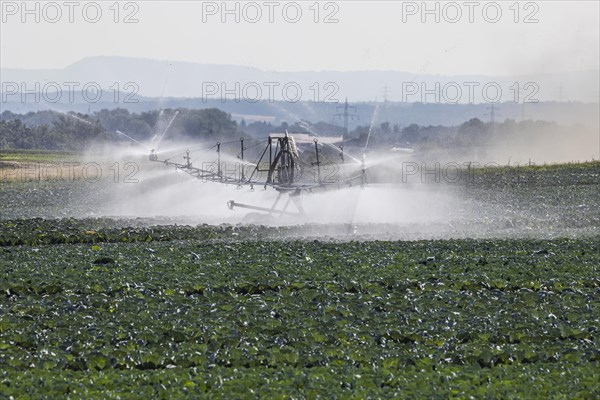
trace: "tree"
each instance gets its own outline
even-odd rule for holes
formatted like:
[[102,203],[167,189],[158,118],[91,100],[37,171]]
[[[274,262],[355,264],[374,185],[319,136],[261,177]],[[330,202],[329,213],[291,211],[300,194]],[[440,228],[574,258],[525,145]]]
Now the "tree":
[[419,135],[420,129],[419,125],[413,123],[402,130],[401,136],[401,140],[410,143],[417,143],[419,140]]
[[87,115],[71,113],[73,114],[60,116],[58,120],[53,123],[52,130],[71,142],[73,147],[79,150],[83,149],[95,138],[100,134],[104,133],[104,129],[98,121],[90,121]]
[[232,120],[230,115],[218,109],[213,108],[211,109],[191,110],[185,109],[181,111],[173,126],[174,130],[183,136],[190,138],[209,140],[231,140],[235,138],[239,138],[240,134],[236,122]]
[[466,146],[473,145],[480,145],[485,142],[486,138],[487,138],[488,128],[486,124],[477,118],[473,118],[459,126],[457,132],[457,139],[461,144]]

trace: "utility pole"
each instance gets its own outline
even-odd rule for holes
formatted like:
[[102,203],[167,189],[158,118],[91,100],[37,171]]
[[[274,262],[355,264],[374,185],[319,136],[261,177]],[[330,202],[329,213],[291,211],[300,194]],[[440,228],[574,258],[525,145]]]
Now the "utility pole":
[[563,90],[562,81],[559,86],[559,102],[562,102],[563,100]]
[[344,158],[343,145],[344,139],[348,134],[348,119],[360,119],[356,113],[356,106],[348,106],[348,99],[346,98],[343,106],[338,106],[336,110],[343,110],[343,112],[334,114],[334,117],[342,117],[344,121],[344,128],[342,136],[342,142],[340,146],[340,158],[342,163],[344,162]]
[[493,135],[495,131],[495,121],[497,114],[497,109],[494,104],[491,104],[491,106],[486,108],[491,112],[485,114],[483,115],[488,115],[490,116],[490,120],[491,132]]
[[346,98],[343,106],[337,106],[338,111],[343,110],[340,114],[339,112],[334,115],[336,117],[342,117],[344,121],[344,131],[343,135],[347,137],[348,131],[348,119],[358,119],[358,115],[356,113],[356,107],[348,105],[348,99]]
[[383,89],[383,99],[384,103],[387,103],[388,101],[388,94],[392,91],[390,91],[388,86],[386,84]]
[[494,125],[497,116],[500,115],[502,115],[497,112],[498,108],[493,104],[489,107],[486,107],[487,110],[489,110],[489,113],[485,113],[484,115],[489,115],[490,117],[490,124]]

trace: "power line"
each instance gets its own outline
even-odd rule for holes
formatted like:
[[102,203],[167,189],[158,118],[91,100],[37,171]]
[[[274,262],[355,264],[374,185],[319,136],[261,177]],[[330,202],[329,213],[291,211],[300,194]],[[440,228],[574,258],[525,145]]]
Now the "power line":
[[[344,121],[344,130],[342,136],[342,140],[339,147],[340,149],[340,154],[339,156],[342,163],[344,163],[344,138],[348,136],[348,118],[355,119],[353,118],[359,119],[359,117],[356,113],[356,106],[348,106],[348,99],[346,98],[343,106],[338,106],[337,110],[343,109],[343,113],[338,113],[334,114],[334,117],[343,117]],[[350,114],[349,110],[353,110]]]
[[344,131],[343,135],[346,136],[348,135],[348,119],[360,119],[356,113],[356,107],[348,105],[348,99],[346,98],[343,106],[338,106],[336,110],[343,110],[343,112],[334,114],[334,117],[342,117],[344,121]]
[[384,103],[387,103],[388,101],[388,94],[392,92],[391,91],[387,85],[388,84],[386,84],[383,89],[383,99]]
[[491,111],[488,113],[483,114],[485,115],[489,115],[490,117],[490,121],[491,133],[493,134],[495,130],[495,120],[498,115],[502,115],[497,112],[498,108],[493,104],[490,105],[492,106],[485,108]]

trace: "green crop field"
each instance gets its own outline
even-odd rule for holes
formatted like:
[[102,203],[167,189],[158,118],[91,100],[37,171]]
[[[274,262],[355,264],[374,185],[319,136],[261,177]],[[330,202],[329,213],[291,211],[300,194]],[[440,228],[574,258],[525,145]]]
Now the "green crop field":
[[589,165],[481,171],[482,184],[455,188],[473,201],[493,203],[494,198],[509,201],[512,208],[497,221],[485,214],[473,226],[489,223],[491,229],[471,240],[467,223],[460,239],[396,240],[394,234],[376,236],[374,227],[365,226],[360,236],[342,235],[325,226],[173,225],[146,220],[105,218],[49,219],[65,200],[73,210],[93,208],[95,194],[74,181],[66,188],[62,182],[9,182],[0,191],[0,398],[116,398],[324,398],[401,398],[600,399],[600,204],[598,162]]
[[79,161],[83,158],[82,154],[75,152],[70,152],[66,151],[62,152],[41,150],[24,150],[21,149],[17,150],[0,150],[0,161],[10,162],[33,163],[50,163],[73,162]]
[[201,395],[229,398],[253,393],[273,397],[406,397],[458,396],[591,398],[600,395],[599,343],[600,245],[597,238],[541,241],[530,240],[379,242],[349,243],[282,241],[179,240],[156,242],[3,247],[0,251],[3,300],[0,334],[3,394],[16,396],[83,397],[116,398],[120,396],[169,397],[176,395]]

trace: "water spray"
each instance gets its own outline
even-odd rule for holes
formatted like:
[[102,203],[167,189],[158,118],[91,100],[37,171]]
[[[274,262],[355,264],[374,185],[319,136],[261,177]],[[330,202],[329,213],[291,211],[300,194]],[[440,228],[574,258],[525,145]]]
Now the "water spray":
[[[179,110],[177,110],[165,128],[162,133],[158,138],[157,142],[152,147],[157,148],[159,143],[161,142],[164,137],[179,113]],[[151,141],[151,145],[153,144],[155,139],[157,138],[155,137],[157,136],[153,137]],[[162,109],[161,112],[162,114]]]
[[[114,131],[118,134],[122,135],[130,140],[135,143],[141,146],[145,149],[148,150],[148,147],[132,137],[118,130]],[[154,151],[153,148],[152,151]]]

